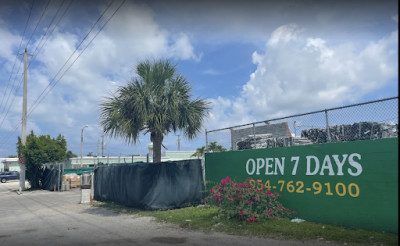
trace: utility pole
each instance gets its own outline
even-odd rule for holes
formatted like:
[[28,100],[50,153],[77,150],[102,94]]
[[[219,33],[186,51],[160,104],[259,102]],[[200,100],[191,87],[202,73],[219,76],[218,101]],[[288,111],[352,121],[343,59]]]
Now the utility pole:
[[178,151],[180,151],[180,135],[176,135],[178,136],[177,145],[178,143]]
[[88,127],[88,125],[85,125],[81,130],[81,149],[80,164],[82,168],[83,151],[83,132],[86,127]]
[[97,152],[97,156],[101,155],[100,154],[100,139],[98,139]]
[[[28,67],[27,62],[28,53],[27,52],[27,48],[25,48],[24,55],[24,75],[23,90],[23,94],[22,115],[22,129],[21,142],[24,147],[26,144],[26,135],[27,115],[27,72]],[[25,174],[26,170],[24,160],[23,161],[21,157],[20,162],[20,183],[19,192],[21,193],[22,189],[25,189]]]
[[104,154],[104,134],[102,134],[102,144],[101,155],[103,158]]
[[296,137],[296,121],[293,122],[294,133],[294,137]]

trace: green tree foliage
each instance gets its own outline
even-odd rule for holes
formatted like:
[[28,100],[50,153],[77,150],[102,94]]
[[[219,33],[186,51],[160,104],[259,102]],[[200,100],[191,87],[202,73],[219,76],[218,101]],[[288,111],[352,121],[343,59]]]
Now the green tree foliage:
[[69,151],[71,150],[67,151],[66,155],[66,159],[74,158],[75,157],[79,157],[71,151]]
[[213,141],[215,142],[210,142],[212,143],[208,144],[207,149],[209,152],[223,152],[228,150],[221,145],[218,145],[216,141]]
[[153,162],[161,162],[161,148],[164,136],[171,132],[182,130],[185,136],[192,139],[200,132],[203,120],[209,109],[208,106],[209,102],[199,98],[192,100],[190,83],[182,76],[177,73],[176,65],[171,64],[169,60],[160,60],[152,63],[149,61],[142,62],[137,65],[136,70],[137,77],[132,79],[126,86],[120,87],[114,95],[105,99],[100,108],[101,113],[100,118],[100,122],[106,135],[113,137],[123,137],[127,143],[136,143],[141,133],[145,134],[150,133],[150,141],[153,142]]
[[67,148],[67,144],[65,138],[61,134],[56,137],[58,138],[52,138],[48,135],[42,135],[38,137],[32,131],[27,137],[26,144],[27,145],[23,146],[20,137],[18,137],[17,150],[18,155],[23,157],[26,168],[26,179],[30,184],[32,189],[37,189],[41,187],[41,181],[43,177],[43,173],[44,169],[43,164],[50,163],[55,163],[66,159]]
[[[208,152],[223,152],[228,150],[221,145],[218,145],[216,141],[209,143],[207,148]],[[204,146],[201,147],[196,149],[196,152],[191,156],[196,157],[200,158],[203,157],[205,152],[206,152],[206,147]]]
[[203,146],[201,147],[196,149],[195,153],[190,156],[195,157],[202,158],[204,156],[205,150],[205,146]]

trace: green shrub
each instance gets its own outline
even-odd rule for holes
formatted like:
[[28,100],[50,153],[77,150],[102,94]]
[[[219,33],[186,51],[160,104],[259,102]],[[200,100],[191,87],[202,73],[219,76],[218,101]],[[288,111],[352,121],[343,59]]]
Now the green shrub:
[[269,218],[275,217],[286,218],[291,218],[296,212],[284,207],[278,200],[280,196],[279,192],[272,193],[269,191],[263,191],[251,186],[247,180],[242,183],[233,182],[230,177],[221,180],[221,182],[213,187],[210,191],[211,194],[205,198],[205,203],[209,205],[214,205],[218,206],[218,216],[229,219],[234,218],[241,220],[246,220],[251,222],[258,221],[263,221]]

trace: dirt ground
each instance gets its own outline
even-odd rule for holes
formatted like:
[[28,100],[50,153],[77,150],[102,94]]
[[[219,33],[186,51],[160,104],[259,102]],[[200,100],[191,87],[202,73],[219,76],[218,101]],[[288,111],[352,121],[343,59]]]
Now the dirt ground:
[[0,246],[33,245],[67,245],[71,246],[86,245],[144,245],[148,246],[159,245],[247,245],[255,246],[262,245],[296,246],[305,245],[329,245],[325,242],[305,243],[297,241],[277,240],[253,237],[234,236],[221,233],[206,233],[182,229],[175,225],[156,222],[154,218],[148,217],[139,217],[135,215],[118,214],[104,208],[93,207],[88,204],[81,204],[81,189],[75,189],[63,192],[37,191],[17,193],[19,185],[18,180],[0,184]]

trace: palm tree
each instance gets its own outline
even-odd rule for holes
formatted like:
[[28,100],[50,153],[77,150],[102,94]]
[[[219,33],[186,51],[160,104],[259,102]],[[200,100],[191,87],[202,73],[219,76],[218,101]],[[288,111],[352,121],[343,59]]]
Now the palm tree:
[[207,149],[209,150],[207,151],[214,152],[223,152],[228,150],[221,145],[218,145],[216,141],[215,141],[213,142],[212,142],[209,144]]
[[188,81],[181,75],[177,74],[176,65],[171,64],[169,60],[160,60],[152,63],[148,60],[138,64],[136,68],[137,78],[133,78],[126,86],[119,87],[115,95],[105,98],[100,107],[101,115],[100,123],[105,134],[112,137],[123,137],[128,144],[138,142],[140,133],[150,133],[150,141],[153,142],[153,162],[161,162],[161,147],[164,136],[171,132],[182,130],[184,135],[190,139],[192,139],[200,132],[203,119],[208,112],[209,108],[208,106],[209,102],[199,98],[192,100],[190,92],[191,87]]
[[199,158],[204,156],[205,150],[205,146],[203,146],[201,147],[196,149],[195,153],[190,156],[192,157],[197,157]]
[[[207,151],[210,152],[223,152],[228,150],[221,145],[218,145],[216,141],[209,143],[208,146]],[[191,157],[199,157],[197,158],[203,157],[206,151],[206,147],[204,146],[197,148],[194,154],[191,155]]]

